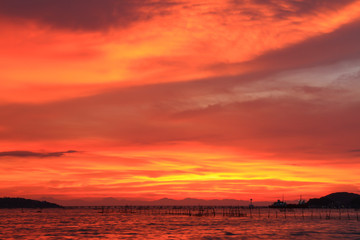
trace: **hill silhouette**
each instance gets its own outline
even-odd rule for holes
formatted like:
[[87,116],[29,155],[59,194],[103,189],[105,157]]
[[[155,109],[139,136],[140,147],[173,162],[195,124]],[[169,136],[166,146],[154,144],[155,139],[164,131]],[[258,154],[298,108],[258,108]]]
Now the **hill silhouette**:
[[314,198],[309,200],[307,204],[310,207],[315,207],[320,208],[324,207],[337,208],[360,208],[360,196],[359,194],[344,192],[336,192],[338,193],[333,193],[320,198]]
[[[226,199],[207,199],[209,200],[193,198],[178,199],[164,198],[156,200],[134,199],[121,199],[109,197],[105,198],[91,198],[71,199],[63,200],[50,197],[44,197],[39,200],[54,202],[63,206],[123,206],[127,205],[140,206],[200,206],[198,205],[205,206],[248,206],[250,202],[246,200]],[[264,201],[254,201],[254,206],[267,206],[272,202]]]
[[5,198],[0,198],[0,208],[61,208],[63,207],[57,204],[44,201],[40,201],[28,199],[20,198],[15,198],[3,197]]

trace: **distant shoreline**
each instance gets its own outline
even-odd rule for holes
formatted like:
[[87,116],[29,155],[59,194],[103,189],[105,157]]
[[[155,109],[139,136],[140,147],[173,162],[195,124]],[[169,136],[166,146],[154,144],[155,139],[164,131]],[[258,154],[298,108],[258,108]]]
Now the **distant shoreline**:
[[[105,198],[99,201],[89,202],[84,201],[80,202],[76,202],[76,200],[65,200],[51,199],[51,201],[43,201],[20,198],[8,198],[10,197],[0,198],[0,208],[81,208],[120,207],[124,206],[141,207],[147,206],[151,207],[172,206],[184,207],[199,206],[213,207],[217,206],[222,207],[229,207],[233,206],[240,207],[251,207],[262,208],[266,207],[285,208],[360,208],[360,194],[342,192],[333,193],[320,198],[313,198],[308,201],[300,200],[297,204],[292,202],[288,203],[279,200],[271,205],[271,202],[256,202],[253,206],[249,201],[230,199],[224,199],[220,200],[216,199],[210,200],[188,198],[181,200],[177,200],[165,198],[153,201],[141,201],[110,198]],[[273,205],[279,202],[284,204],[277,205]]]

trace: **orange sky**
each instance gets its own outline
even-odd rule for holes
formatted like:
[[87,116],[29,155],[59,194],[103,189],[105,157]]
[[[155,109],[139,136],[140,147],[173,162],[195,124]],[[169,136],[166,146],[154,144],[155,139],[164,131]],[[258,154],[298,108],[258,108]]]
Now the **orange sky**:
[[59,1],[37,0],[0,1],[0,191],[0,195],[37,197],[48,196],[63,198],[104,197],[156,199],[166,197],[179,199],[190,197],[210,199],[217,198],[249,199],[274,201],[284,194],[287,199],[318,197],[336,191],[360,192],[360,179],[358,172],[360,165],[360,29],[360,0],[262,0],[186,1],[67,0]]

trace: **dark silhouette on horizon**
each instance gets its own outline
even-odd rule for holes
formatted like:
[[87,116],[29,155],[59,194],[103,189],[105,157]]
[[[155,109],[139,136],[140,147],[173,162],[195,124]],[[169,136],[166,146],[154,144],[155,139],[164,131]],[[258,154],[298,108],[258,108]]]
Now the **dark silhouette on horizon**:
[[[124,199],[120,200],[113,198],[106,198],[110,201],[105,205],[103,201],[95,202],[97,204],[91,204],[91,202],[82,202],[81,206],[123,206],[127,205],[138,206],[242,206],[255,207],[251,198],[250,202],[250,206],[248,201],[231,199],[224,199],[220,200],[218,199],[208,200],[188,198],[181,200],[177,200],[166,198],[153,201],[129,200]],[[297,204],[288,203],[279,200],[271,205],[260,204],[258,207],[263,207],[268,206],[271,208],[355,208],[360,209],[360,196],[359,194],[343,192],[337,192],[318,198],[313,198],[306,202],[305,200],[300,199]],[[52,203],[47,201],[42,201],[20,198],[2,197],[4,198],[0,198],[0,209],[3,208],[63,208],[63,206],[80,206],[76,204],[68,205]],[[54,198],[52,202],[57,201]],[[260,203],[267,203],[265,202],[257,202]]]
[[314,198],[310,199],[307,203],[306,201],[300,199],[299,203],[297,204],[287,204],[286,202],[278,200],[268,207],[273,208],[360,208],[360,196],[359,194],[344,192],[338,192],[336,193],[332,193],[328,195],[318,198]]
[[360,196],[359,194],[344,192],[336,192],[338,193],[333,193],[322,197],[320,198],[314,198],[309,200],[307,204],[310,206],[308,207],[321,208],[360,208]]
[[0,209],[9,208],[63,208],[63,207],[57,204],[48,202],[46,201],[40,201],[28,199],[21,198],[17,198],[3,197],[5,198],[0,198]]

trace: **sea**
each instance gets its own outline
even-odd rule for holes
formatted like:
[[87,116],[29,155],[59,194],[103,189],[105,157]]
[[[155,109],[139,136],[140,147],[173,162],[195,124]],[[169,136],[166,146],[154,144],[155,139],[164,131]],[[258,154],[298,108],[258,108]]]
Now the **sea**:
[[280,209],[261,208],[211,207],[140,207],[113,208],[107,207],[90,208],[40,209],[0,209],[0,239],[154,239],[158,240],[165,239],[205,239],[209,240],[226,239],[318,239],[360,239],[360,212],[352,209],[297,209],[284,211]]

